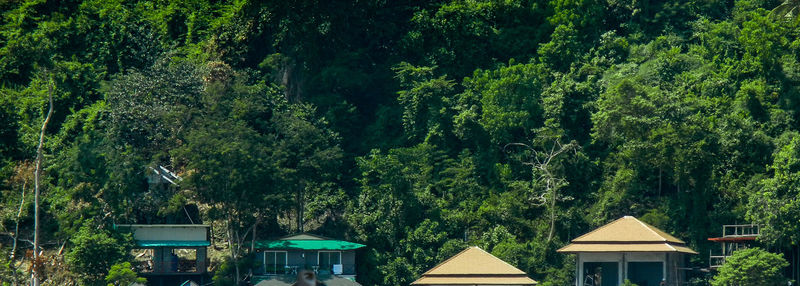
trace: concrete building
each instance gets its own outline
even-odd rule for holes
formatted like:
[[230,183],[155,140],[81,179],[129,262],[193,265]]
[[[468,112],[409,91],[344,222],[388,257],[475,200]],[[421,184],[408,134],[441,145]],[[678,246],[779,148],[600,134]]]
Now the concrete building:
[[148,285],[177,285],[181,282],[192,281],[202,284],[209,280],[207,269],[209,261],[207,255],[207,248],[210,244],[210,226],[206,225],[180,224],[129,224],[125,225],[115,225],[118,230],[132,233],[136,244],[134,248],[139,254],[136,258],[137,264],[136,269],[141,276],[148,279]]
[[686,254],[698,254],[693,250],[687,247],[685,242],[666,233],[631,216],[625,216],[577,238],[573,239],[572,243],[558,250],[558,252],[576,254],[576,278],[575,285],[582,286],[617,286],[622,284],[626,279],[640,286],[682,285],[685,279],[685,273],[681,269],[684,265]]

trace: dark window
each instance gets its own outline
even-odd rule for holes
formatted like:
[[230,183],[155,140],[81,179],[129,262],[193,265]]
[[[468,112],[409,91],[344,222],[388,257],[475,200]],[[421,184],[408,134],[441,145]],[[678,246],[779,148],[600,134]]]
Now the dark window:
[[323,251],[319,252],[319,265],[320,269],[322,269],[330,271],[332,265],[337,264],[341,264],[341,253],[339,252],[321,252]]
[[266,274],[280,274],[284,273],[287,264],[286,261],[287,259],[286,252],[280,251],[265,251],[264,254],[264,265],[265,269],[264,270]]
[[663,266],[662,262],[628,262],[628,279],[639,286],[658,286],[664,277],[663,276]]

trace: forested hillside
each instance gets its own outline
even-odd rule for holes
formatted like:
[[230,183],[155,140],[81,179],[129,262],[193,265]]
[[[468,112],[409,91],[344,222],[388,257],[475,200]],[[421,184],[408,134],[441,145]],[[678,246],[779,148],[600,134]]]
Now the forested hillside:
[[[364,285],[408,285],[423,272],[467,246],[475,244],[521,269],[543,285],[566,285],[573,280],[575,262],[571,256],[554,252],[577,236],[624,215],[633,215],[680,238],[701,254],[692,257],[693,266],[707,266],[708,237],[718,236],[721,224],[760,223],[764,245],[774,250],[788,250],[800,243],[800,29],[798,0],[498,0],[234,1],[10,0],[0,4],[0,282],[28,281],[34,226],[34,169],[41,128],[49,108],[48,89],[52,88],[54,113],[45,130],[40,210],[45,285],[102,285],[111,265],[129,260],[130,238],[114,231],[115,223],[212,223],[217,254],[211,262],[219,285],[235,280],[234,261],[246,269],[248,242],[303,231],[365,244],[366,249],[358,253],[358,281]],[[182,177],[179,188],[150,188],[146,176],[160,165]]]

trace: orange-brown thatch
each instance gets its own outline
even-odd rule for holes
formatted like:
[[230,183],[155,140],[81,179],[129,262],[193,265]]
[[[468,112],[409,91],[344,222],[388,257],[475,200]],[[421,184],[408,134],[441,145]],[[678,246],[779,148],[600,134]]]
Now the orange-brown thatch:
[[558,252],[572,253],[585,252],[676,252],[694,254],[698,253],[685,246],[683,241],[635,218],[631,216],[625,216],[579,237],[572,240],[572,243],[558,250]]
[[412,283],[411,285],[473,285],[477,284],[484,285],[535,285],[537,282],[529,278],[526,273],[498,258],[477,247],[469,247],[438,265],[423,274],[421,278]]

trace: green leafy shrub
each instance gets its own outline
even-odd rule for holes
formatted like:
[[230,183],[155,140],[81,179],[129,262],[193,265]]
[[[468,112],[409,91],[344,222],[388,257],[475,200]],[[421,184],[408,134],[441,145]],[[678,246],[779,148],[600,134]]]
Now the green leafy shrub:
[[117,264],[126,260],[129,256],[129,252],[133,243],[129,236],[116,234],[103,229],[94,229],[85,225],[76,233],[70,241],[72,244],[71,250],[66,254],[66,260],[70,270],[77,274],[83,285],[102,285],[110,269]]
[[782,270],[789,265],[782,254],[778,254],[770,253],[759,248],[751,248],[734,252],[719,269],[718,273],[710,283],[714,286],[752,286],[785,285],[787,280],[782,274]]
[[137,277],[137,274],[133,270],[130,262],[123,262],[112,265],[108,274],[105,279],[109,286],[127,286],[133,283],[138,283],[143,284],[147,282],[145,278]]
[[625,279],[622,285],[623,286],[638,286],[638,285],[634,283],[627,279]]

